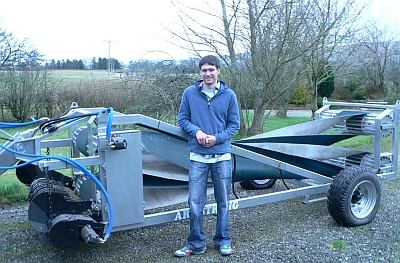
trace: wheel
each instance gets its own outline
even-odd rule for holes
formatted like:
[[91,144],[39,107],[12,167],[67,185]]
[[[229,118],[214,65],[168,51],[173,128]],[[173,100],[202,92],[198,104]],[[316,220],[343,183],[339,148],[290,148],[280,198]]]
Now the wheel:
[[352,166],[344,169],[334,178],[328,192],[328,209],[330,214],[336,222],[344,226],[357,226],[369,223],[375,216],[379,208],[381,197],[381,187],[378,178],[374,172],[368,168],[356,166]]
[[249,180],[240,182],[240,184],[244,189],[251,190],[257,190],[271,188],[275,183],[277,179],[264,179],[260,180]]

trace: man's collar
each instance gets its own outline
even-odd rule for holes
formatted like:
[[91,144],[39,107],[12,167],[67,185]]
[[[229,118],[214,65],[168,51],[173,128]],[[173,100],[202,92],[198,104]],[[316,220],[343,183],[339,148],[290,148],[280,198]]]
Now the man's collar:
[[[215,90],[217,90],[218,91],[220,87],[220,81],[217,81],[217,86],[216,84]],[[203,81],[199,84],[200,90],[203,90]]]

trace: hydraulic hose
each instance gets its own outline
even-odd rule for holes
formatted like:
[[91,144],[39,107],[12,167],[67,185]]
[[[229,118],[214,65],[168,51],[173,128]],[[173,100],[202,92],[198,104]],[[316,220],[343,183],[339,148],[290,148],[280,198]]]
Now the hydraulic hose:
[[[112,231],[114,220],[114,212],[111,200],[106,190],[99,180],[88,170],[84,166],[70,158],[59,156],[47,155],[45,156],[32,154],[22,153],[6,147],[0,144],[0,147],[15,154],[28,157],[32,157],[36,159],[34,159],[19,165],[6,167],[0,166],[0,170],[7,170],[19,168],[32,163],[42,160],[54,159],[58,160],[63,161],[73,166],[81,171],[91,179],[101,191],[105,197],[109,208],[109,221],[108,227],[106,231],[105,237],[101,242],[105,242],[109,237]],[[106,128],[106,137],[109,141],[111,139],[112,123],[114,112],[113,108],[109,107],[101,113],[109,113],[108,120]],[[28,125],[37,124],[43,120],[36,120],[31,122],[22,124],[5,124],[0,122],[0,129],[3,124],[9,128],[23,127]],[[82,118],[90,115],[94,115],[99,113],[90,113],[83,116],[75,116],[71,118],[60,118],[60,122],[66,120],[66,123],[61,124],[60,126],[64,125],[78,118]],[[57,122],[56,120],[52,120],[51,123]],[[46,127],[49,124],[45,124]],[[42,128],[44,128],[42,124]]]
[[79,169],[93,181],[105,196],[109,209],[109,216],[110,221],[107,228],[104,240],[101,242],[104,243],[108,239],[112,231],[114,220],[114,212],[110,197],[105,189],[99,180],[88,170],[84,166],[77,162],[69,158],[60,156],[56,156],[48,155],[44,156],[24,153],[18,152],[9,148],[5,147],[6,146],[0,144],[0,147],[15,154],[28,157],[32,157],[36,158],[19,165],[5,167],[0,165],[0,170],[8,170],[22,167],[29,164],[42,160],[54,159],[58,160],[63,161]]
[[84,114],[83,115],[75,116],[69,116],[50,120],[40,125],[38,129],[39,130],[43,133],[45,133],[45,131],[46,127],[49,133],[56,131],[59,127],[60,127],[76,120],[91,116],[96,115],[98,115],[98,112],[94,113]]
[[8,123],[0,122],[0,128],[16,128],[23,127],[31,125],[34,125],[39,123],[43,121],[43,119],[40,119],[29,122],[21,123]]
[[106,128],[106,137],[109,141],[111,139],[112,123],[114,112],[113,108],[111,106],[110,108],[106,108],[108,109],[102,111],[102,113],[107,113],[107,112],[109,113],[108,120]]

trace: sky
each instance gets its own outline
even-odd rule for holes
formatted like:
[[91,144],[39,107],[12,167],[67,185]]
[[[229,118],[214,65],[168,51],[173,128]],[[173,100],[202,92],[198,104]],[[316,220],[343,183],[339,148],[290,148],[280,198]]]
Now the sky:
[[[168,17],[172,8],[169,0],[147,0],[143,1],[131,0],[108,1],[99,0],[0,0],[0,19],[2,27],[20,39],[26,38],[41,52],[45,54],[47,59],[78,59],[98,57],[107,57],[110,50],[110,56],[122,61],[129,60],[137,60],[144,56],[151,57],[171,58],[171,56],[186,56],[183,52],[167,42],[168,35],[162,27],[160,23],[167,26],[172,23],[173,19]],[[145,52],[157,50],[162,51],[151,54]]]
[[[129,60],[150,59],[183,59],[188,57],[187,53],[168,42],[169,36],[163,26],[168,27],[172,26],[177,20],[176,12],[169,0],[122,0],[116,1],[90,0],[0,0],[0,25],[19,39],[27,38],[30,43],[49,60],[74,59],[108,58],[109,55],[126,64]],[[400,21],[397,14],[400,9],[396,0],[375,0],[370,14],[377,19],[400,24]],[[202,0],[185,0],[186,4],[192,2],[198,4]]]

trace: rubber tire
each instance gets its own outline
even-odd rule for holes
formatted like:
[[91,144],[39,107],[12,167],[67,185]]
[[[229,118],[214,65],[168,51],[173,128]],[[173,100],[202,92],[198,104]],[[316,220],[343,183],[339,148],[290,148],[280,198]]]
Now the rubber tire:
[[329,213],[335,221],[341,225],[350,227],[364,225],[370,222],[375,216],[380,206],[381,194],[381,187],[377,175],[371,170],[367,168],[358,166],[352,166],[346,168],[339,172],[333,180],[328,193],[327,200]]
[[[277,179],[265,179],[263,180],[248,180],[240,182],[241,187],[248,190],[258,190],[272,188],[275,183]],[[262,183],[260,182],[265,181],[267,182]]]

